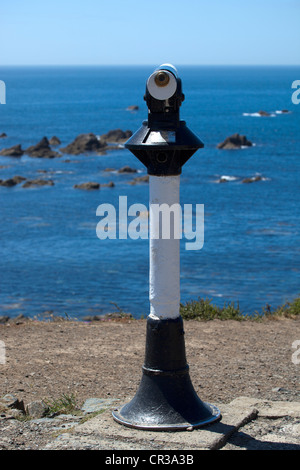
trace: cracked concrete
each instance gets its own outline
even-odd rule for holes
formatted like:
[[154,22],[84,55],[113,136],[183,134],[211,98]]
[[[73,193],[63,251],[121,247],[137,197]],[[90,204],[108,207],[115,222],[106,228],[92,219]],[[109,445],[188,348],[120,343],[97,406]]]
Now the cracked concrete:
[[195,429],[191,431],[164,432],[142,431],[120,425],[113,420],[110,409],[106,409],[101,413],[83,423],[77,425],[61,434],[46,445],[43,449],[50,450],[76,450],[82,449],[105,450],[149,450],[153,451],[172,450],[176,451],[187,450],[193,451],[202,450],[214,450],[221,449],[226,450],[257,449],[300,450],[300,402],[274,402],[245,397],[240,397],[227,404],[215,404],[221,409],[222,417],[220,421],[203,428]]

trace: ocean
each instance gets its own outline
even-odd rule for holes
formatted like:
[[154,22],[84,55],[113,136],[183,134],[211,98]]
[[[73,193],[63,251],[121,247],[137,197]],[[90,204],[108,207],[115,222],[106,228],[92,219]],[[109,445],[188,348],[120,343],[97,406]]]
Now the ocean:
[[[292,82],[300,78],[300,67],[178,67],[185,96],[181,109],[181,118],[205,144],[185,165],[181,177],[181,204],[204,204],[204,247],[198,251],[185,250],[185,240],[181,239],[181,302],[185,302],[199,297],[211,299],[219,307],[230,301],[239,305],[243,312],[251,314],[269,304],[273,308],[299,296],[300,264],[299,197],[300,143],[300,106],[292,103]],[[34,158],[24,155],[20,158],[0,156],[0,179],[4,180],[17,175],[30,179],[43,178],[53,180],[54,186],[25,188],[20,184],[10,187],[0,186],[1,215],[0,234],[0,315],[16,316],[22,313],[27,316],[42,318],[51,310],[53,314],[81,319],[88,315],[99,315],[120,309],[138,318],[149,313],[148,286],[149,255],[147,239],[101,240],[96,235],[97,218],[96,211],[99,204],[108,203],[118,207],[119,196],[127,196],[128,204],[141,203],[148,206],[148,183],[130,184],[133,177],[146,175],[145,167],[127,150],[119,147],[103,155],[65,155],[55,159]],[[70,143],[78,134],[91,132],[100,135],[117,128],[135,131],[147,117],[147,108],[143,99],[146,80],[155,67],[0,67],[0,79],[6,83],[6,105],[0,105],[0,132],[8,135],[0,140],[0,150],[21,143],[23,150],[46,137],[58,136],[62,147]],[[235,132],[244,135],[255,145],[239,150],[219,150],[216,145]],[[113,180],[114,186],[92,191],[74,189],[74,185],[88,181],[107,183]],[[118,173],[118,169],[127,165],[137,170],[137,174]],[[243,179],[256,177],[260,180],[246,184]],[[127,110],[132,104],[140,108],[136,111]],[[257,114],[261,110],[268,112],[268,117]],[[219,183],[221,177],[227,182]]]

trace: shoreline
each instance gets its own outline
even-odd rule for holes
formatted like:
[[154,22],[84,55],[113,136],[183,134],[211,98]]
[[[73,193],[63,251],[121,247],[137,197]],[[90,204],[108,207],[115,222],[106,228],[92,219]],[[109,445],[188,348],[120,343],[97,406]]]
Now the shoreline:
[[[192,320],[205,321],[218,319],[223,320],[250,321],[275,320],[283,318],[295,319],[300,316],[300,297],[296,296],[293,300],[279,306],[274,309],[268,304],[259,311],[255,311],[250,314],[240,310],[239,303],[230,302],[224,303],[224,307],[220,307],[212,303],[212,300],[208,299],[199,298],[195,300],[188,301],[184,304],[180,303],[180,314],[184,320]],[[135,321],[147,318],[147,315],[142,315],[138,318],[124,311],[114,302],[112,302],[117,310],[109,313],[97,315],[87,315],[79,318],[70,316],[65,312],[64,316],[54,314],[54,310],[47,310],[38,315],[28,316],[21,314],[14,316],[4,315],[0,315],[0,324],[13,323],[19,324],[28,321],[51,322],[73,321],[74,322],[93,322],[127,320]]]

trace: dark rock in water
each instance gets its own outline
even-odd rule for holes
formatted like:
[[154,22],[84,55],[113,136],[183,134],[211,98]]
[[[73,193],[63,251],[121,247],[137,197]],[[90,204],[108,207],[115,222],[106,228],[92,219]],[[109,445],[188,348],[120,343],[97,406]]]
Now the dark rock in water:
[[242,147],[243,146],[249,146],[249,147],[253,145],[252,142],[248,141],[246,137],[247,136],[239,135],[238,133],[226,138],[222,143],[218,144],[217,148],[222,149],[238,149]]
[[4,138],[8,136],[7,135],[6,133],[1,133],[0,136],[0,138]]
[[137,173],[137,170],[132,168],[128,166],[126,166],[122,167],[122,168],[118,170],[118,173]]
[[100,142],[97,138],[93,133],[81,134],[76,137],[75,140],[65,147],[59,150],[64,153],[69,154],[77,155],[89,152],[94,152],[103,151],[107,147],[106,142]]
[[12,147],[5,149],[3,149],[0,153],[0,155],[5,156],[17,157],[21,157],[24,153],[24,152],[22,149],[20,144],[19,144]]
[[17,184],[21,183],[21,182],[26,180],[28,178],[21,176],[17,175],[12,178],[16,183]]
[[2,186],[11,187],[16,185],[20,183],[25,180],[26,180],[26,178],[21,176],[15,176],[12,178],[10,178],[6,180],[0,180],[0,185]]
[[127,141],[132,135],[132,131],[128,130],[124,132],[120,129],[116,129],[110,131],[106,134],[101,135],[101,141],[104,141],[110,143],[123,143]]
[[31,146],[30,147],[26,149],[25,153],[34,158],[54,158],[62,156],[57,152],[52,151],[49,145],[49,141],[48,141],[47,137],[43,137],[39,143],[38,141],[38,144]]
[[263,180],[262,179],[262,177],[260,176],[253,176],[255,177],[246,178],[242,180],[242,183],[251,183],[259,181]]
[[49,140],[49,144],[53,146],[60,145],[61,143],[60,139],[58,137],[54,136]]
[[29,180],[25,182],[22,186],[24,188],[28,188],[38,186],[54,186],[54,184],[53,180],[46,180],[40,179],[37,179],[33,180]]
[[115,186],[114,182],[111,181],[108,183],[101,184],[101,187],[115,187]]
[[287,114],[291,112],[292,111],[286,110],[288,109],[285,109],[281,110],[282,115],[283,114]]
[[11,187],[16,185],[17,183],[11,178],[10,178],[6,180],[1,180],[0,185],[2,186]]
[[270,116],[270,113],[269,113],[265,111],[261,110],[257,112],[259,113],[258,114],[261,116],[267,117]]
[[149,181],[149,175],[143,175],[145,176],[140,176],[133,179],[130,183],[132,185],[134,185],[140,183],[148,183]]
[[85,182],[87,183],[78,184],[74,185],[74,188],[78,189],[89,190],[96,190],[100,189],[100,184],[96,182]]
[[139,106],[135,105],[130,105],[132,106],[128,106],[126,109],[129,111],[135,111],[139,110]]

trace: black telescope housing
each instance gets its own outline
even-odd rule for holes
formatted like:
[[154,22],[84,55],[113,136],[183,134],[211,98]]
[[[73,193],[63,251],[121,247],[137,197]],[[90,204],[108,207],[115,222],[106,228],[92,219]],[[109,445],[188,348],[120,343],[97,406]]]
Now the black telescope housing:
[[[154,130],[169,129],[178,129],[180,124],[179,117],[179,110],[181,105],[185,98],[182,92],[182,83],[180,78],[176,77],[177,86],[176,93],[168,99],[160,100],[153,97],[150,93],[146,85],[146,92],[144,98],[145,102],[146,101],[149,112],[148,117],[148,124],[150,129]],[[158,82],[162,76],[161,82],[163,79],[165,72],[161,71],[157,72]]]
[[[158,176],[169,176],[181,174],[181,168],[196,151],[204,146],[200,139],[187,127],[185,121],[180,121],[180,107],[184,99],[181,80],[178,76],[176,69],[172,66],[166,65],[162,65],[149,77],[146,87],[146,92],[144,98],[148,107],[148,120],[143,122],[141,126],[126,143],[125,146],[129,150],[146,166],[148,174]],[[168,91],[171,93],[174,89],[174,93],[170,97]]]

